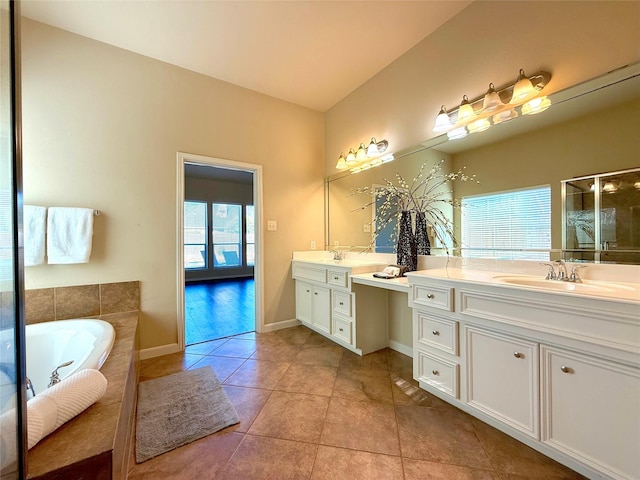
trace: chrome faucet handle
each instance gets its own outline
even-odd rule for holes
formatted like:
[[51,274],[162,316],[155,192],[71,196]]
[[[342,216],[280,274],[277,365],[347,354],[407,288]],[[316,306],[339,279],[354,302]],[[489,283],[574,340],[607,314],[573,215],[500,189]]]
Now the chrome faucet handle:
[[587,266],[585,265],[574,265],[572,268],[571,273],[569,277],[569,281],[572,282],[578,283],[582,283],[582,279],[579,277],[578,273],[578,269],[584,268]]
[[333,255],[333,260],[335,261],[342,260],[342,252],[341,252],[338,250],[332,250],[331,252]]
[[555,260],[553,263],[558,266],[558,271],[556,279],[564,281],[568,280],[568,276],[566,268],[566,265],[564,261],[564,260],[559,259],[561,260]]
[[70,365],[75,362],[73,361],[75,360],[70,360],[59,365],[53,370],[51,375],[50,377],[50,381],[48,385],[48,389],[49,388],[56,384],[60,382],[60,380],[59,376],[58,369],[69,366]]
[[554,265],[551,263],[540,263],[540,265],[544,266],[548,266],[549,268],[548,272],[545,278],[547,280],[554,280],[558,277],[556,277],[556,273],[554,269]]

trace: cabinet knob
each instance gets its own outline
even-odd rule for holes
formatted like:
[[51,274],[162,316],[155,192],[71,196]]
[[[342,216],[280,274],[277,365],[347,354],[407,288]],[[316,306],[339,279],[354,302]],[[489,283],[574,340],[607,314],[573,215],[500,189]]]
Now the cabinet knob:
[[439,336],[440,334],[440,332],[436,330],[432,331],[432,334],[435,336]]
[[308,289],[305,291],[308,293],[311,291]]
[[339,305],[342,306],[345,304],[343,302],[339,302]]
[[339,331],[342,332],[344,331],[343,328],[339,328]]
[[560,367],[560,370],[564,373],[572,373],[572,369],[569,367],[563,365],[563,366]]
[[333,279],[337,281],[338,279],[339,281],[339,277],[334,277]]
[[436,297],[432,294],[427,294],[426,298],[429,299],[433,299]]
[[313,293],[316,295],[318,295],[318,293],[316,292]]
[[518,352],[514,352],[514,354],[513,354],[515,358],[522,358],[525,356],[522,353]]
[[439,371],[436,370],[432,370],[432,374],[437,376],[439,375]]

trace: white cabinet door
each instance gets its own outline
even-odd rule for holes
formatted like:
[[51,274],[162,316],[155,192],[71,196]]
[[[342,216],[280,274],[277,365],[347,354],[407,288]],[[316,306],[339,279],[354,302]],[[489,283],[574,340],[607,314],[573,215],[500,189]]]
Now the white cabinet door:
[[539,439],[539,387],[538,344],[522,339],[474,327],[466,326],[467,380],[467,404],[534,438]]
[[313,315],[313,287],[309,284],[299,281],[295,281],[296,307],[296,318],[304,323],[311,324]]
[[325,287],[313,286],[313,325],[317,328],[330,334],[331,310],[331,306],[330,289]]
[[542,346],[542,376],[543,424],[542,441],[581,461],[607,473],[612,479],[640,479],[640,373],[638,369],[562,349]]

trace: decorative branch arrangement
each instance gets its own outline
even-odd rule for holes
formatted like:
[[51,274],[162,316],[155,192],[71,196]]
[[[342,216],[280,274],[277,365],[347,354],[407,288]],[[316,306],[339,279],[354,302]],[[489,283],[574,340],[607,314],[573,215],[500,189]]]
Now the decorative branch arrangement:
[[[442,160],[437,164],[433,165],[431,169],[426,171],[429,161],[422,164],[418,173],[410,184],[400,175],[396,173],[396,183],[383,178],[384,186],[362,187],[355,190],[353,194],[364,194],[369,196],[370,200],[354,211],[364,210],[377,204],[375,221],[371,221],[372,229],[372,238],[368,247],[369,251],[374,248],[377,236],[390,224],[393,228],[391,240],[397,243],[398,237],[400,220],[402,212],[414,212],[424,214],[428,223],[433,226],[433,234],[449,255],[449,245],[456,247],[460,244],[455,237],[452,219],[448,218],[443,209],[446,205],[459,209],[461,205],[459,200],[453,198],[451,189],[447,188],[449,182],[458,181],[479,183],[474,175],[467,175],[464,167],[456,172],[442,173]],[[379,198],[383,203],[375,202]]]

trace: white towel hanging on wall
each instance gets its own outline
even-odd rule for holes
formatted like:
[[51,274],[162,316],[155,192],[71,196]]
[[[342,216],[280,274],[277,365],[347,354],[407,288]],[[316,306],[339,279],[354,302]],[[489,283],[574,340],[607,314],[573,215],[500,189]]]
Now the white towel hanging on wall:
[[24,205],[23,213],[24,215],[23,221],[24,229],[24,262],[25,266],[36,266],[44,263],[45,255],[45,234],[46,226],[47,208],[42,206]]
[[94,210],[86,208],[54,207],[50,207],[48,211],[47,226],[47,248],[48,264],[55,264],[87,263],[90,257],[92,245],[93,224]]

